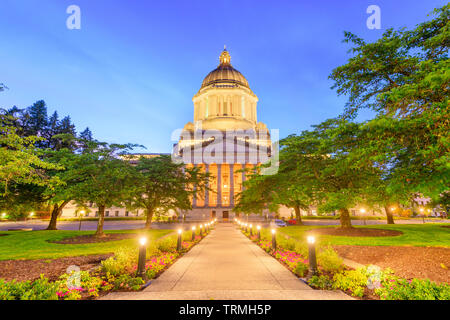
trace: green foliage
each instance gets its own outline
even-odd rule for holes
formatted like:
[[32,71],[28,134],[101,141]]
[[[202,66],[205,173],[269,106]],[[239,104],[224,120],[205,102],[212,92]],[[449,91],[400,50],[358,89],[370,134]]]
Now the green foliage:
[[0,300],[58,300],[57,291],[60,284],[53,282],[48,282],[50,281],[41,274],[41,277],[34,281],[29,281],[19,282],[15,280],[7,282],[0,278]]
[[168,236],[170,237],[166,237],[157,241],[157,247],[159,251],[164,252],[175,252],[176,250],[177,240],[176,236]]
[[381,300],[450,300],[450,285],[444,283],[440,285],[429,280],[424,280],[416,279],[408,280],[392,277],[382,280],[382,287],[374,290],[378,296],[379,295]]
[[294,251],[304,257],[308,257],[308,246],[306,242],[304,241],[296,241],[296,242],[295,246]]
[[115,255],[101,262],[102,272],[109,273],[114,276],[119,276],[120,274],[129,273],[137,262],[137,251],[131,249],[127,247],[121,247],[115,251]]
[[333,289],[338,289],[346,291],[349,290],[353,296],[362,297],[364,294],[365,289],[368,283],[368,277],[365,269],[361,268],[362,269],[351,270],[347,270],[341,273],[336,273],[333,277]]
[[278,234],[277,237],[277,243],[278,245],[286,250],[293,251],[295,250],[297,243],[298,242],[294,239],[288,238],[282,235]]
[[317,255],[317,260],[319,265],[324,271],[329,272],[337,272],[343,270],[344,266],[343,264],[343,260],[332,247],[328,247],[324,249],[319,251]]
[[308,280],[308,284],[315,288],[326,290],[332,289],[332,284],[333,286],[332,279],[325,275],[314,275]]
[[151,158],[140,157],[136,165],[131,168],[132,172],[131,177],[133,182],[130,196],[124,201],[129,209],[144,208],[147,216],[147,227],[151,223],[152,217],[156,214],[159,216],[165,213],[170,209],[179,209],[186,210],[191,209],[191,204],[190,197],[204,194],[209,175],[201,171],[199,167],[190,168],[181,163],[174,163],[169,155],[162,155]]
[[302,277],[305,275],[308,270],[308,266],[304,263],[300,261],[297,264],[296,268],[295,268],[294,272],[297,276]]

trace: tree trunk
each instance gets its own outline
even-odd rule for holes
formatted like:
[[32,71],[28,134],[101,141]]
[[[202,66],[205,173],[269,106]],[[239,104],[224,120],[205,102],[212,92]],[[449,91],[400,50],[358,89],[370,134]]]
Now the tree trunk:
[[145,227],[148,229],[152,228],[151,227],[152,218],[154,213],[152,208],[151,207],[147,207],[146,210],[147,211],[146,214],[146,222]]
[[95,234],[96,237],[104,237],[105,235],[103,231],[104,219],[105,206],[101,205],[99,206],[98,207],[99,219],[98,221],[97,230]]
[[339,210],[340,215],[340,219],[341,227],[344,228],[350,228],[352,227],[351,222],[350,216],[349,212],[347,208],[345,208]]
[[59,205],[56,203],[53,207],[51,214],[51,218],[48,226],[46,230],[57,230],[57,220],[60,215],[61,215],[62,211],[62,210],[69,201],[70,200],[66,200],[60,205]]
[[294,208],[296,216],[297,225],[302,225],[303,223],[302,221],[300,207],[298,206],[294,206]]
[[393,214],[390,211],[388,206],[383,207],[385,208],[387,220],[387,224],[394,224]]

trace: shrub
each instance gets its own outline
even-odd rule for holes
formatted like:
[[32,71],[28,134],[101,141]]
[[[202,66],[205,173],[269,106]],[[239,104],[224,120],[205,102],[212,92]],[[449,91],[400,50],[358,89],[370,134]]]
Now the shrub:
[[424,280],[416,279],[408,280],[397,278],[389,278],[382,281],[382,285],[379,289],[375,289],[375,293],[380,296],[380,299],[385,300],[450,300],[450,285],[446,284],[438,284],[428,280]]
[[365,271],[365,268],[361,268],[354,270],[347,270],[341,273],[338,273],[333,276],[333,289],[349,290],[353,296],[362,297],[364,294],[365,287],[367,286],[368,281],[368,277]]
[[176,237],[166,237],[157,241],[157,248],[162,252],[172,252],[176,251],[176,247],[177,241]]
[[131,248],[126,247],[122,247],[117,250],[114,256],[107,259],[101,262],[102,267],[102,271],[107,272],[115,276],[125,273],[129,273],[137,262],[137,254],[136,250],[132,250]]
[[304,263],[300,261],[297,264],[296,268],[295,268],[294,272],[297,276],[302,277],[305,275],[308,269],[308,266]]
[[321,268],[325,271],[330,272],[337,272],[343,270],[344,267],[342,258],[340,258],[336,251],[331,247],[327,247],[327,248],[319,252],[317,256],[318,263]]
[[298,241],[295,246],[294,251],[304,257],[308,257],[308,247],[306,243],[307,242],[302,241]]
[[312,286],[313,287],[324,290],[333,288],[332,287],[332,281],[328,276],[324,275],[314,275],[309,279],[308,284]]
[[8,282],[0,278],[0,300],[58,300],[57,292],[59,284],[54,282],[52,283],[46,278],[42,274],[40,278],[34,281],[27,281],[19,282],[15,280]]
[[285,249],[285,250],[294,251],[296,246],[296,242],[294,239],[286,238],[282,236],[278,236],[280,237],[277,237],[277,244],[281,247]]

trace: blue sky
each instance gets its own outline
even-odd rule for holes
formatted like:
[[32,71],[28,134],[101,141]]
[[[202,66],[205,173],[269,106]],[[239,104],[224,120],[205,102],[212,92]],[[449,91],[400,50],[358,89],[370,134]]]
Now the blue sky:
[[[193,119],[192,97],[198,90],[204,77],[217,66],[219,55],[225,43],[231,55],[233,66],[243,73],[260,100],[258,106],[258,120],[266,123],[269,128],[280,129],[280,137],[296,133],[342,112],[346,98],[337,96],[328,77],[332,69],[346,62],[348,46],[341,42],[344,30],[348,30],[370,41],[377,39],[387,27],[411,27],[425,20],[432,9],[444,5],[446,1],[433,0],[421,1],[404,0],[304,1],[245,0],[235,1],[185,1],[40,0],[36,1],[2,0],[0,11],[0,82],[4,82],[10,89],[0,94],[0,107],[26,107],[41,99],[46,101],[50,113],[57,109],[61,116],[70,115],[79,132],[88,125],[97,139],[110,142],[131,142],[145,145],[148,152],[171,152],[171,133]],[[366,26],[366,7],[376,3],[381,9],[381,30],[369,30]],[[73,3],[81,8],[81,30],[66,29],[66,8]],[[370,116],[370,111],[361,114],[361,120]]]

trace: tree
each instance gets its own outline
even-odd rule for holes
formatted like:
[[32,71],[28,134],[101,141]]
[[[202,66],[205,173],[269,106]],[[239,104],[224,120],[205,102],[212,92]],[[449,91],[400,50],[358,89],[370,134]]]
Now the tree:
[[82,154],[74,154],[71,169],[65,172],[65,181],[78,181],[74,184],[68,184],[64,193],[70,194],[72,199],[80,203],[94,202],[97,206],[99,219],[97,227],[96,236],[100,237],[104,236],[103,228],[105,208],[115,205],[120,206],[126,200],[130,199],[130,193],[133,187],[131,177],[133,172],[129,163],[120,159],[120,156],[132,149],[136,145],[126,144],[122,145],[116,144],[110,144],[93,141],[88,144],[88,148],[84,150]]
[[334,69],[330,77],[334,82],[334,87],[339,94],[349,95],[344,116],[353,118],[361,108],[371,108],[377,112],[377,117],[365,124],[364,130],[371,130],[373,134],[367,134],[367,143],[374,151],[370,156],[372,161],[383,165],[392,189],[406,188],[408,192],[419,192],[437,200],[450,184],[450,170],[448,166],[450,159],[450,108],[448,108],[449,94],[448,88],[450,63],[448,57],[448,50],[450,42],[450,5],[446,5],[434,11],[434,18],[421,24],[411,30],[400,30],[388,29],[379,40],[373,43],[367,43],[352,33],[346,32],[344,41],[353,45],[351,51],[354,55],[346,64]]
[[317,203],[319,211],[323,212],[338,211],[340,215],[341,228],[351,228],[349,209],[364,200],[364,194],[366,187],[376,177],[377,169],[369,164],[355,162],[351,153],[358,145],[359,124],[338,119],[330,119],[314,127],[313,131],[304,131],[298,136],[292,135],[279,142],[282,147],[280,154],[292,165],[296,166],[301,179],[297,180],[297,184],[303,184],[309,199]]
[[57,178],[52,178],[45,174],[45,170],[58,170],[63,168],[59,165],[50,163],[42,159],[39,152],[34,145],[43,139],[35,136],[22,137],[17,134],[17,129],[11,125],[12,117],[0,113],[0,185],[1,189],[0,194],[4,197],[8,196],[8,186],[12,184],[31,184],[41,186],[51,185],[60,183]]
[[171,157],[166,155],[161,155],[157,157],[151,158],[140,157],[134,169],[133,184],[133,188],[132,195],[127,202],[129,208],[144,208],[146,216],[146,227],[150,228],[153,216],[157,210],[164,211],[171,209],[177,209],[186,210],[191,209],[191,198],[196,196],[205,192],[209,175],[201,172],[200,168],[196,167],[190,168],[186,167],[182,164],[172,162]]

